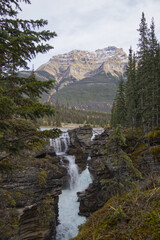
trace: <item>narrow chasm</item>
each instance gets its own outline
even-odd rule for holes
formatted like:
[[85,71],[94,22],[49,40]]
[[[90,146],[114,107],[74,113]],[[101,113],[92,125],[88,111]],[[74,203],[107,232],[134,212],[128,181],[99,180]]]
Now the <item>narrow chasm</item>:
[[79,216],[79,204],[78,197],[77,193],[86,190],[89,185],[92,181],[87,165],[87,160],[85,170],[79,172],[78,166],[75,162],[75,156],[67,153],[68,147],[70,144],[70,138],[68,132],[64,132],[58,139],[51,140],[51,144],[54,148],[56,153],[59,157],[62,165],[67,169],[67,176],[64,176],[62,193],[59,196],[59,201],[58,205],[59,211],[58,221],[59,223],[56,230],[57,234],[56,235],[56,240],[67,240],[74,237],[78,234],[78,226],[86,222],[86,217]]

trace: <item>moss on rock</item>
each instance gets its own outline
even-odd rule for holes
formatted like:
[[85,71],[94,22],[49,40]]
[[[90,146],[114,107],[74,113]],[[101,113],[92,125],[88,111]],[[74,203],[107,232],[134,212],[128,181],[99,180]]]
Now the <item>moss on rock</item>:
[[123,240],[133,239],[135,240],[144,239],[149,240],[153,239],[156,240],[160,239],[160,219],[159,215],[160,209],[160,188],[158,185],[157,187],[141,192],[136,188],[130,192],[126,193],[121,196],[116,196],[110,199],[105,205],[105,206],[93,214],[91,216],[86,223],[82,228],[77,236],[71,240],[100,240],[98,239],[105,240],[118,240],[116,239]]

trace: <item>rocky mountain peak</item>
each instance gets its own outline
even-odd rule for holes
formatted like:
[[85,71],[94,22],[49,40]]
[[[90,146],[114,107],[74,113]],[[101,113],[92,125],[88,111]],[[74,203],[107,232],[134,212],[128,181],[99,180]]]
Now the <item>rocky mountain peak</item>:
[[40,66],[37,70],[38,71],[45,71],[54,76],[55,80],[56,80],[56,84],[58,84],[63,80],[67,78],[75,78],[73,79],[80,80],[95,75],[101,71],[104,71],[107,75],[107,73],[111,73],[113,75],[117,75],[117,73],[120,74],[124,72],[124,68],[127,62],[127,55],[123,50],[122,48],[118,48],[113,46],[110,46],[103,49],[98,49],[94,51],[73,50],[68,53],[58,55],[54,56],[46,63]]

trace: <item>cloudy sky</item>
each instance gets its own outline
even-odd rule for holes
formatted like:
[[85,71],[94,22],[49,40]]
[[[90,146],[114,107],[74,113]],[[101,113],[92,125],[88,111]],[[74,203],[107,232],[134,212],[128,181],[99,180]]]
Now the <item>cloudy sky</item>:
[[40,54],[29,64],[30,68],[34,64],[35,69],[50,59],[54,55],[65,53],[75,49],[94,51],[95,50],[104,48],[108,46],[114,46],[122,48],[128,53],[129,46],[131,45],[135,51],[138,40],[138,33],[136,29],[138,30],[142,12],[144,12],[149,26],[152,17],[154,17],[156,28],[156,36],[160,41],[160,0],[31,0],[31,5],[26,4],[22,4],[22,12],[20,16],[27,19],[38,19],[42,18],[48,20],[47,28],[52,31],[56,32],[58,36],[50,41],[50,44],[54,46],[54,49],[44,55]]

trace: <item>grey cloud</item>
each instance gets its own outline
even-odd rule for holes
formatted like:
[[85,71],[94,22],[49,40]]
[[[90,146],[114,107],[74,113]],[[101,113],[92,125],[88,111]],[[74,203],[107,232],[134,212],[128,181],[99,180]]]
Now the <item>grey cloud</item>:
[[160,31],[158,27],[160,20],[160,0],[81,0],[31,0],[32,4],[29,6],[23,4],[23,11],[21,15],[25,18],[37,19],[42,18],[47,19],[49,23],[47,28],[54,31],[58,34],[58,37],[50,41],[54,46],[54,50],[45,55],[38,55],[34,62],[36,67],[47,61],[54,55],[70,51],[74,49],[94,50],[98,48],[102,48],[111,45],[124,48],[127,53],[131,44],[135,50],[138,39],[138,34],[136,30],[139,26],[142,11],[144,11],[148,22],[150,25],[151,17],[155,17],[156,30],[157,36],[160,37]]

